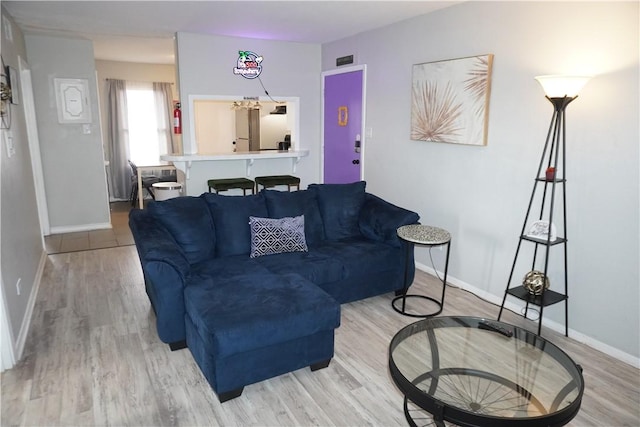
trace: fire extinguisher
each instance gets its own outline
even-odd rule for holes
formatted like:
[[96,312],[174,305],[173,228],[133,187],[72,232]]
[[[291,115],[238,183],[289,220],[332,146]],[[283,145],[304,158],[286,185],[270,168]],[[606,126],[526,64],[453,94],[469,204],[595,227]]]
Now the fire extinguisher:
[[177,134],[181,134],[181,104],[177,102],[174,109],[173,113],[174,123],[174,133]]

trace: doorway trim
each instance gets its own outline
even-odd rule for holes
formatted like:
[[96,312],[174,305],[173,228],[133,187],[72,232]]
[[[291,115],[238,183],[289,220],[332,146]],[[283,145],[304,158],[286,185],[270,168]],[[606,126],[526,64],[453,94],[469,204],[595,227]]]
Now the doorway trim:
[[324,156],[325,142],[324,127],[326,118],[324,113],[325,107],[325,80],[327,76],[342,74],[358,71],[362,71],[362,116],[360,134],[361,138],[360,157],[360,179],[364,181],[366,162],[365,163],[366,141],[366,134],[365,130],[366,116],[366,83],[367,79],[366,64],[362,64],[325,71],[321,72],[321,129],[320,170],[320,182],[324,182],[324,172],[325,154]]
[[27,62],[18,56],[22,98],[26,125],[28,143],[31,160],[32,169],[37,207],[44,248],[44,236],[50,235],[50,226],[44,179],[37,124],[30,68]]

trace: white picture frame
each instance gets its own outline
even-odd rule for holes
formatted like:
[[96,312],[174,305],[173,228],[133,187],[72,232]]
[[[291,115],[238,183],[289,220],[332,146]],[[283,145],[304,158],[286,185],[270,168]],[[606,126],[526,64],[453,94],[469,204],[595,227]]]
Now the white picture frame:
[[58,118],[58,122],[62,124],[76,124],[91,123],[92,119],[91,108],[89,96],[89,83],[87,79],[59,78],[54,79]]

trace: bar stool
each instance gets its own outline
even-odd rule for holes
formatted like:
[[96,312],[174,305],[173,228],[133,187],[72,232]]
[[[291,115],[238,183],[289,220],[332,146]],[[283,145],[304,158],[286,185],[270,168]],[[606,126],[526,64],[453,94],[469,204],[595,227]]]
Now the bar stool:
[[243,195],[246,195],[246,191],[250,189],[251,194],[255,194],[254,191],[254,181],[246,178],[229,178],[225,179],[211,179],[207,181],[210,194],[213,188],[217,194],[222,191],[226,191],[232,189],[243,189]]
[[275,175],[273,176],[261,176],[255,178],[256,191],[259,191],[259,185],[262,185],[264,189],[274,187],[280,185],[285,185],[288,187],[288,191],[291,191],[291,187],[295,186],[298,191],[300,188],[300,178],[295,176],[287,175]]

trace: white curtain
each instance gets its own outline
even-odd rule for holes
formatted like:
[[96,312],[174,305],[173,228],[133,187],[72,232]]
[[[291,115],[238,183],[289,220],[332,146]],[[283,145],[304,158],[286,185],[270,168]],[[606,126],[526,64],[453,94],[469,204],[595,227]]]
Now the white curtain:
[[178,148],[174,139],[173,130],[173,99],[171,83],[159,82],[153,82],[153,90],[155,98],[156,112],[158,131],[158,141],[161,147],[167,147],[164,149],[161,148],[161,153],[178,153]]
[[128,164],[129,152],[128,118],[126,88],[126,84],[125,80],[107,79],[107,93],[108,127],[107,132],[109,155],[109,180],[110,196],[112,200],[125,200],[129,198],[131,187],[131,171]]
[[173,133],[173,100],[171,83],[157,82],[136,82],[113,79],[107,79],[107,90],[109,171],[109,183],[111,200],[124,200],[129,198],[131,189],[131,179],[132,173],[128,161],[139,161],[141,165],[161,164],[160,155],[178,151]]

